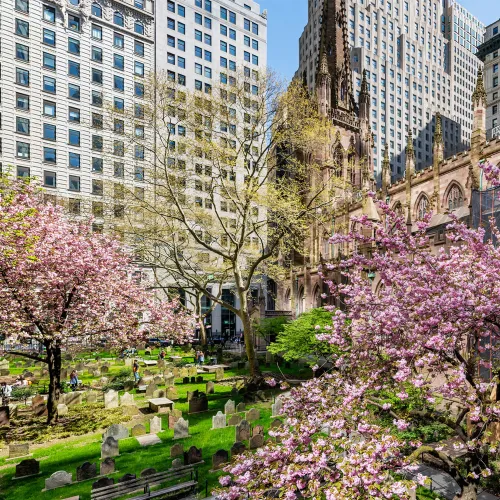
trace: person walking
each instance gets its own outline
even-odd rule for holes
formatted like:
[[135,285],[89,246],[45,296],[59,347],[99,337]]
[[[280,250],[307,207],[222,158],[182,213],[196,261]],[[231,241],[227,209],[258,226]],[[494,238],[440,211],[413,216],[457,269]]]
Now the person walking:
[[199,365],[202,366],[204,362],[204,354],[203,350],[200,350],[199,353]]
[[137,360],[134,360],[133,365],[133,372],[135,381],[138,382],[140,378],[139,371],[139,365]]
[[79,382],[76,370],[73,370],[70,375],[70,386],[74,392],[77,388],[78,388]]

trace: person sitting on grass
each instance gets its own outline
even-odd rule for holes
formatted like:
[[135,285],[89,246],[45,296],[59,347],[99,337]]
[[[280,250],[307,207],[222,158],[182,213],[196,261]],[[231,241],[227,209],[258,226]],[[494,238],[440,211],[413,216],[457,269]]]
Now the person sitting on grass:
[[70,386],[74,392],[77,388],[78,388],[79,382],[76,370],[73,370],[70,375]]

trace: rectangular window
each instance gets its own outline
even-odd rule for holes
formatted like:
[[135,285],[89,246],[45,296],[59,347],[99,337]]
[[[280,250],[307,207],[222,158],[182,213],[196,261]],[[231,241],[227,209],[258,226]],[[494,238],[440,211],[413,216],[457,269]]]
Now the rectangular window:
[[250,62],[250,53],[246,51],[244,51],[244,59],[246,62]]
[[92,157],[92,172],[101,173],[103,172],[103,159],[101,158]]
[[43,19],[48,22],[55,23],[55,17],[56,13],[55,12],[55,8],[44,4],[43,9]]
[[114,110],[121,113],[124,112],[124,99],[117,97],[115,97],[114,100]]
[[18,141],[16,144],[17,157],[23,159],[29,159],[30,157],[30,144],[28,143]]
[[21,94],[17,93],[19,94],[16,94],[16,108],[19,109],[26,110],[26,111],[30,109],[30,103],[29,96],[27,95]]
[[144,50],[145,46],[144,43],[137,40],[135,40],[134,43],[134,51],[135,55],[142,56],[140,57],[144,56]]
[[122,48],[123,50],[124,46],[124,36],[120,34],[115,32],[114,34],[114,38],[113,43],[115,47]]
[[171,64],[175,65],[175,55],[171,53],[167,53],[167,61],[170,65]]
[[68,51],[73,54],[79,55],[80,53],[80,41],[72,38],[69,38],[68,41]]
[[220,31],[221,35],[226,36],[228,35],[227,28],[226,26],[221,24],[220,27]]
[[121,178],[125,177],[124,176],[124,164],[120,162],[114,162],[114,177]]
[[80,78],[80,64],[74,61],[68,61],[68,75],[75,77]]
[[68,141],[70,145],[75,146],[80,146],[80,133],[79,131],[70,129],[69,132],[68,137]]
[[16,59],[18,59],[25,62],[29,62],[29,47],[25,45],[17,43],[16,44]]
[[43,114],[46,116],[50,116],[55,117],[56,115],[56,103],[54,102],[47,101],[43,101]]
[[47,163],[56,163],[57,161],[57,153],[55,148],[45,147],[43,149],[43,161]]
[[135,82],[134,85],[134,95],[141,98],[144,97],[144,90],[145,92],[144,84],[143,84],[139,82]]
[[177,44],[178,49],[182,51],[185,51],[185,42],[182,40],[178,39]]
[[92,194],[95,195],[102,196],[103,192],[103,182],[102,180],[92,179]]
[[16,10],[27,13],[29,12],[29,0],[15,0],[15,10]]
[[236,56],[236,47],[233,45],[229,45],[229,54],[235,56]]
[[29,86],[30,80],[29,75],[29,71],[20,68],[16,68],[16,83],[23,86]]
[[72,84],[68,84],[68,97],[75,100],[80,100],[80,86]]
[[47,76],[43,76],[43,90],[46,92],[52,93],[56,93],[56,79],[52,77]]
[[80,154],[74,152],[70,152],[68,158],[69,163],[69,167],[72,168],[79,169],[81,165],[81,159]]
[[221,57],[220,60],[220,65],[225,68],[227,68],[227,59],[223,57]]
[[206,56],[204,57],[206,61],[211,62],[212,60],[212,55],[210,51],[205,50],[204,55]]
[[16,117],[16,132],[22,134],[29,135],[30,133],[30,121],[28,118],[20,117]]
[[143,145],[137,145],[136,143],[135,148],[135,155],[134,155],[136,160],[144,160],[144,154],[145,150]]
[[251,40],[249,36],[245,35],[244,38],[244,45],[248,47],[250,47],[250,40]]
[[114,140],[113,149],[113,154],[117,156],[124,156],[124,141]]
[[195,73],[199,75],[202,75],[202,65],[198,63],[195,63]]
[[195,13],[195,23],[201,25],[202,25],[203,19],[202,15],[198,13]]
[[210,18],[205,17],[204,20],[204,25],[207,29],[211,29],[212,27],[212,22]]
[[81,22],[79,17],[72,14],[68,14],[68,29],[69,29],[76,32],[80,32],[80,28]]
[[15,23],[15,33],[16,35],[28,38],[29,36],[29,23],[25,21],[16,18]]
[[77,108],[69,107],[68,114],[68,120],[71,122],[80,123],[80,110]]
[[101,114],[97,113],[92,113],[92,126],[93,128],[102,129],[103,127],[103,117]]
[[99,151],[102,151],[103,147],[103,140],[102,136],[92,135],[92,149]]
[[54,172],[48,171],[44,171],[44,186],[47,187],[55,188],[56,186],[56,173]]
[[175,48],[175,37],[171,36],[172,35],[167,35],[167,45],[171,47]]
[[168,11],[175,13],[175,3],[170,0],[168,0],[167,3],[167,7]]
[[124,69],[124,56],[118,54],[114,54],[113,57],[113,67],[116,69],[123,71]]
[[55,141],[56,139],[56,126],[51,124],[44,123],[43,126],[43,139],[46,140]]
[[123,92],[124,90],[124,78],[116,75],[114,77],[114,89]]
[[54,46],[56,45],[56,36],[54,31],[44,28],[43,31],[43,43],[47,45]]
[[100,47],[92,46],[91,55],[92,60],[97,62],[102,63],[103,59],[103,53],[101,48]]
[[43,66],[45,69],[54,70],[56,69],[56,55],[44,52],[43,53]]
[[[17,177],[26,178],[30,177],[30,168],[28,167],[24,167],[18,166],[16,170],[17,170]],[[29,149],[29,144],[28,147]],[[19,153],[19,148],[18,151]]]
[[180,5],[178,5],[178,15],[182,16],[180,17],[185,17],[185,7]]
[[69,175],[69,183],[68,187],[70,191],[80,192],[80,177],[78,176]]
[[259,33],[259,25],[256,23],[252,22],[252,33],[256,35],[260,34]]
[[134,68],[134,74],[141,77],[144,77],[144,64],[138,61],[135,61]]
[[142,125],[135,125],[135,137],[142,139],[144,138],[144,126]]
[[[134,172],[134,179],[137,181],[144,181],[144,168],[139,166],[136,166]],[[142,154],[144,154],[144,151],[142,151]]]
[[201,58],[202,58],[202,49],[199,47],[195,46],[195,56]]
[[253,54],[252,55],[252,64],[257,65],[259,64],[258,57],[257,55]]
[[211,46],[212,44],[212,39],[211,35],[205,34],[204,35],[204,43],[206,43],[206,44]]
[[182,68],[185,68],[185,58],[183,57],[178,56],[177,58],[178,66]]
[[124,134],[124,121],[119,119],[115,119],[114,122],[114,132],[121,135]]
[[201,42],[202,40],[202,32],[198,30],[195,29],[195,38],[196,40]]
[[94,68],[92,68],[92,83],[98,84],[102,84],[103,82],[103,73],[101,70]]
[[204,70],[205,77],[211,79],[212,77],[212,72],[211,68],[207,67],[205,67]]
[[229,38],[233,40],[236,40],[236,31],[233,29],[229,29]]

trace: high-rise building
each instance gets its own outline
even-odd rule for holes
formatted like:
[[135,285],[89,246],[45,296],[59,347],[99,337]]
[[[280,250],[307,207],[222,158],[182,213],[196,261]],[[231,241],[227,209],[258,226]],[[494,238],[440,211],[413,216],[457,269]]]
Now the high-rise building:
[[[461,152],[470,141],[472,129],[471,98],[480,62],[473,54],[483,39],[484,26],[454,1],[418,0],[366,0],[362,2],[343,0],[347,15],[347,27],[351,53],[355,94],[360,94],[363,69],[367,71],[371,97],[371,126],[374,137],[374,166],[376,173],[380,174],[385,143],[389,145],[393,178],[402,177],[405,166],[405,138],[410,129],[415,140],[416,170],[424,168],[432,163],[432,142],[434,130],[434,116],[438,111],[442,116],[443,136],[446,156]],[[299,68],[297,75],[314,91],[319,62],[319,37],[322,20],[323,0],[309,0],[309,20],[299,41]]]
[[486,27],[485,41],[478,49],[477,56],[484,62],[484,77],[485,87],[487,94],[487,105],[486,126],[488,139],[500,136],[500,118],[499,109],[500,103],[499,94],[500,86],[499,88],[500,42],[500,19]]
[[[69,199],[69,210],[75,214],[80,212],[82,200],[92,203],[95,216],[102,217],[104,179],[129,183],[141,189],[142,151],[127,152],[121,139],[123,128],[119,119],[115,121],[114,130],[107,130],[103,123],[106,107],[111,104],[117,111],[134,105],[140,110],[144,87],[144,76],[153,69],[154,41],[154,3],[150,0],[2,0],[0,8],[0,80],[1,90],[0,161],[3,170],[11,169],[19,176],[38,177],[46,189],[47,194]],[[135,165],[135,173],[126,174],[124,164]],[[115,205],[115,216],[122,217],[123,207]]]

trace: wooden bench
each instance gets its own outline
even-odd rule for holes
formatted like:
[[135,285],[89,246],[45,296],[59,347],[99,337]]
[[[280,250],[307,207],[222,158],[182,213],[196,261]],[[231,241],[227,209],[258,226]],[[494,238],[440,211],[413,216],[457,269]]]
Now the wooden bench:
[[111,485],[93,489],[91,492],[91,500],[109,500],[121,497],[142,490],[146,492],[151,486],[158,485],[168,482],[182,480],[176,484],[136,497],[138,499],[165,497],[172,497],[195,492],[198,484],[197,477],[197,472],[192,465],[155,473],[147,476],[113,484]]

